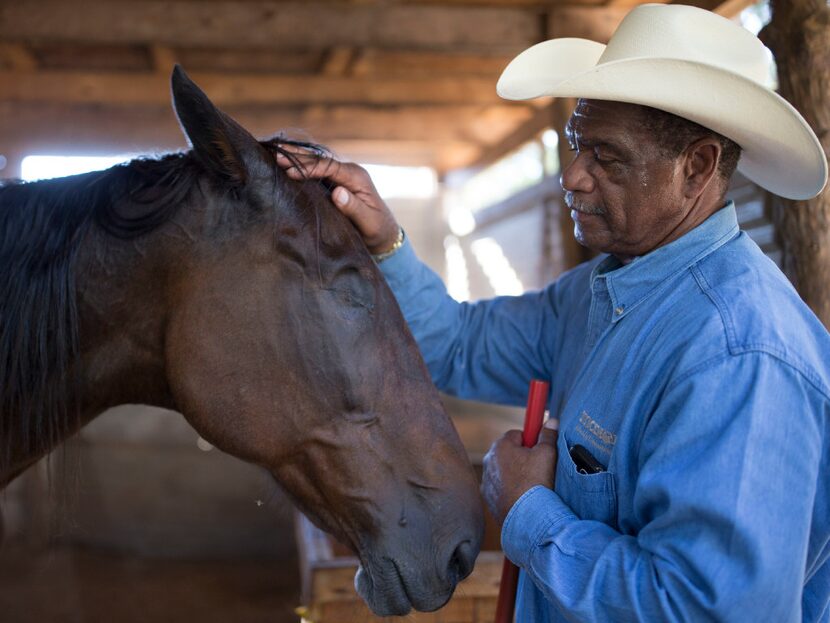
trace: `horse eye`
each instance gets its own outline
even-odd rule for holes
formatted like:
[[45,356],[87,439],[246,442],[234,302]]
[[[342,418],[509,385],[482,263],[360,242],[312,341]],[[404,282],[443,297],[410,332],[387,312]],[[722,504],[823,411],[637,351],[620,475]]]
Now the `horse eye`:
[[379,420],[378,415],[372,412],[350,411],[344,414],[345,419],[354,424],[365,426],[371,426],[376,424]]
[[374,309],[374,289],[370,281],[361,275],[357,269],[351,268],[339,273],[336,279],[337,284],[336,289],[347,303],[366,308],[370,310]]

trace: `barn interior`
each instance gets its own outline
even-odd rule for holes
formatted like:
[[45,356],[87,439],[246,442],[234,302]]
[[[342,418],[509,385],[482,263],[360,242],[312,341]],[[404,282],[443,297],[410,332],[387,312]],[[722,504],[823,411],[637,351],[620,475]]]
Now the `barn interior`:
[[[513,56],[533,44],[553,37],[582,37],[605,42],[637,0],[118,0],[5,0],[0,3],[0,178],[36,179],[50,174],[43,156],[127,158],[188,148],[170,104],[169,78],[173,65],[179,62],[214,102],[258,137],[283,135],[324,144],[339,158],[366,164],[422,258],[445,278],[452,296],[467,300],[536,289],[589,256],[574,240],[558,179],[561,161],[569,159],[561,133],[574,102],[565,100],[503,101],[494,90],[499,74]],[[60,450],[19,477],[0,496],[5,541],[0,548],[0,619],[8,623],[31,621],[297,621],[309,604],[300,531],[289,501],[265,472],[214,449],[176,413],[130,404],[100,416]],[[474,463],[502,431],[520,426],[522,411],[444,398]],[[747,181],[738,181],[731,193],[740,200],[742,225],[774,260],[779,253],[768,215],[769,196]],[[739,21],[757,32],[765,19],[766,5],[748,0],[682,0]],[[445,618],[439,613],[412,621],[486,620],[484,614]],[[348,606],[355,620],[370,620],[356,604]]]

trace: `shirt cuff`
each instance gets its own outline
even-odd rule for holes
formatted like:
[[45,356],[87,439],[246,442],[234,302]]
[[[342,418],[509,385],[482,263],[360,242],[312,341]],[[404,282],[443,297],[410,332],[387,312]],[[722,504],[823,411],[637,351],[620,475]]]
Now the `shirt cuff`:
[[507,558],[519,567],[528,567],[534,549],[550,534],[552,527],[566,520],[578,520],[578,518],[553,490],[538,484],[525,492],[510,509],[503,525],[501,535],[502,548]]
[[419,265],[420,261],[415,253],[407,235],[402,245],[395,253],[377,265],[394,291],[396,283],[408,281],[408,277],[412,272],[415,266]]

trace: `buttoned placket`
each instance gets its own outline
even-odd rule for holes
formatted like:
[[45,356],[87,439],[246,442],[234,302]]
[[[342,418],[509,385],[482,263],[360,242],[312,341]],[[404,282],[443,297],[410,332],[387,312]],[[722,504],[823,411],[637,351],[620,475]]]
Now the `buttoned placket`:
[[597,343],[600,337],[610,325],[612,320],[612,304],[607,285],[605,276],[598,275],[593,278],[591,287],[592,293],[585,343],[583,361],[588,355]]

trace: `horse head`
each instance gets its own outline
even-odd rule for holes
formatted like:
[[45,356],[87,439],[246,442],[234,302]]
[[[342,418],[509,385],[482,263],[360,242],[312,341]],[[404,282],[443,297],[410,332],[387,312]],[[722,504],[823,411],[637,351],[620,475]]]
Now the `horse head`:
[[189,247],[166,272],[164,345],[167,380],[175,406],[205,439],[226,452],[267,468],[310,518],[354,550],[362,564],[355,581],[358,591],[377,614],[388,615],[438,608],[449,599],[457,582],[471,571],[482,537],[482,513],[475,477],[393,296],[352,224],[331,205],[326,189],[318,182],[292,182],[274,163],[275,142],[261,143],[214,105],[180,68],[175,68],[172,83],[175,110],[203,173],[190,197],[189,215],[179,219]]

